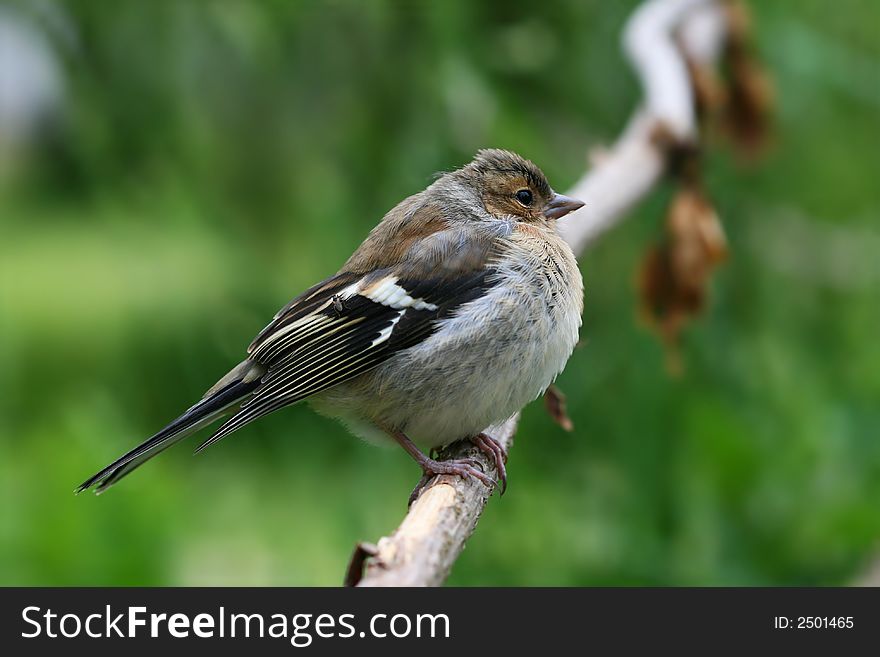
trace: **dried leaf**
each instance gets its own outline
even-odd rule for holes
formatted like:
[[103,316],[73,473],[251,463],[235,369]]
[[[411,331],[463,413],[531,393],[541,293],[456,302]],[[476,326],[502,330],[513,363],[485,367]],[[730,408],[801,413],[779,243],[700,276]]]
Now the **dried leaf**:
[[[720,221],[712,206],[695,182],[683,182],[670,203],[665,222],[665,236],[661,243],[650,248],[646,254],[640,271],[639,282],[642,314],[650,325],[658,331],[668,346],[674,348],[684,326],[703,310],[710,274],[727,255],[726,241]],[[680,370],[680,365],[670,362],[671,369]]]
[[567,414],[566,401],[565,395],[554,385],[550,385],[544,393],[545,408],[552,419],[563,429],[568,432],[574,431],[574,427],[573,423]]
[[697,115],[702,123],[721,112],[728,102],[728,92],[725,83],[713,68],[695,60],[683,50],[683,55],[691,78],[694,94],[694,102]]
[[723,66],[728,80],[727,97],[722,116],[722,126],[741,156],[749,161],[764,153],[769,143],[770,129],[770,118],[774,101],[773,87],[769,77],[755,55],[751,39],[751,17],[745,2],[733,1],[726,4],[728,34],[723,55]]

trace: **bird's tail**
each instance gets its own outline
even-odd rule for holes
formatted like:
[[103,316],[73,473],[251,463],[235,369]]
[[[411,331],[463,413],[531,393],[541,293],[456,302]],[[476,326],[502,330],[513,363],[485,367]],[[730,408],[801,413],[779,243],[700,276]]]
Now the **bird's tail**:
[[96,486],[96,493],[102,492],[148,460],[194,432],[236,411],[245,400],[259,387],[261,377],[265,370],[262,366],[252,361],[246,360],[232,370],[212,387],[201,400],[154,435],[113,462],[77,487],[76,494]]

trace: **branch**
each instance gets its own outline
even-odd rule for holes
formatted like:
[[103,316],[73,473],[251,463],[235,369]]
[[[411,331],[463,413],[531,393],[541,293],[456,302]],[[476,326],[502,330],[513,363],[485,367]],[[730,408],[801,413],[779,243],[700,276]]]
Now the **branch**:
[[[639,7],[630,18],[624,32],[624,48],[639,77],[645,93],[644,104],[634,114],[619,141],[566,193],[586,202],[583,208],[560,222],[561,233],[578,255],[621,219],[656,184],[666,169],[668,150],[670,145],[692,145],[697,139],[694,94],[681,46],[692,60],[709,64],[718,54],[724,35],[724,17],[715,0],[650,0]],[[491,492],[475,479],[444,475],[435,477],[410,508],[402,523],[390,536],[381,538],[376,545],[359,543],[352,558],[346,584],[364,586],[435,586],[443,583],[475,527]],[[488,474],[495,476],[494,465],[468,442],[454,444],[442,454],[447,458],[471,457],[479,460]],[[519,415],[485,431],[510,450]]]

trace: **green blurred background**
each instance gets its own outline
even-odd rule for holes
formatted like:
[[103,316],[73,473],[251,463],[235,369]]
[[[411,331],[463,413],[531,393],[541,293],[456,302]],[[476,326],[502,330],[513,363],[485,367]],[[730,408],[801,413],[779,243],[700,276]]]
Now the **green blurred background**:
[[[558,190],[568,188],[583,172],[588,148],[613,141],[639,99],[639,87],[619,48],[620,32],[634,2],[459,2],[23,2],[0,5],[0,123],[0,583],[7,585],[338,585],[355,541],[375,539],[396,527],[419,470],[402,451],[373,448],[302,405],[265,418],[196,458],[189,443],[168,452],[101,497],[72,495],[73,486],[183,410],[240,358],[248,341],[290,297],[335,270],[388,208],[486,145],[511,148],[538,162]],[[880,3],[754,2],[757,49],[775,79],[778,101],[774,150],[755,168],[743,170],[724,148],[709,151],[706,182],[728,232],[732,257],[715,278],[709,311],[684,336],[685,375],[669,377],[661,344],[637,319],[634,277],[643,250],[658,235],[671,190],[661,188],[581,260],[586,286],[583,340],[560,379],[576,431],[563,433],[536,402],[526,410],[509,466],[511,489],[489,506],[448,582],[457,585],[674,585],[835,584],[852,582],[880,548],[880,191],[880,38]]]

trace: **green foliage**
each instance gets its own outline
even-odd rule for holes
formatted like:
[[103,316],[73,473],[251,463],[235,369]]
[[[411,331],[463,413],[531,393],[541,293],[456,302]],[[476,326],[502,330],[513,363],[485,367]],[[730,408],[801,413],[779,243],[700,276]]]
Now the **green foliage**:
[[[74,39],[51,29],[66,81],[64,120],[0,179],[0,583],[6,585],[339,584],[353,543],[389,532],[401,518],[418,469],[402,452],[366,446],[302,405],[263,419],[195,459],[178,446],[99,498],[71,494],[80,480],[178,414],[240,358],[247,342],[289,297],[335,270],[389,206],[426,185],[434,171],[459,165],[484,145],[511,148],[535,160],[561,190],[582,173],[588,147],[613,139],[638,101],[638,86],[618,49],[620,30],[633,3],[560,2],[81,2],[61,4]],[[848,582],[877,547],[880,530],[880,376],[878,235],[878,41],[865,31],[880,21],[877,3],[803,3],[755,3],[758,46],[776,82],[779,102],[775,150],[756,170],[741,171],[722,148],[710,152],[707,183],[728,232],[733,258],[718,272],[708,313],[685,333],[685,376],[669,378],[661,345],[636,319],[633,277],[641,252],[658,231],[668,190],[660,190],[583,259],[586,293],[583,344],[560,379],[576,431],[564,434],[535,403],[527,409],[509,465],[511,488],[501,501],[494,498],[449,581],[456,585],[831,584]]]

